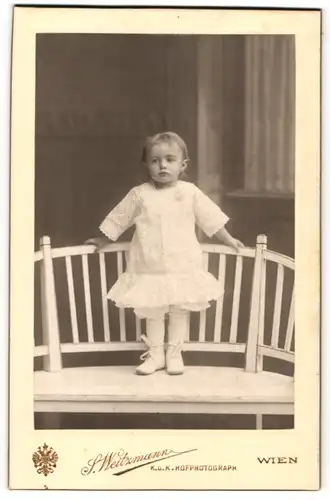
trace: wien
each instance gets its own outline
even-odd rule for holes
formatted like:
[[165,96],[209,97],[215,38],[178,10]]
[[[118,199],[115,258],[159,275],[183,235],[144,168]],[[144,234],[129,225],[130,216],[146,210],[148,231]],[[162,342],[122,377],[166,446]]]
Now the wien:
[[257,459],[260,463],[271,464],[297,464],[298,462],[298,457],[283,457],[277,456],[275,457],[257,457]]

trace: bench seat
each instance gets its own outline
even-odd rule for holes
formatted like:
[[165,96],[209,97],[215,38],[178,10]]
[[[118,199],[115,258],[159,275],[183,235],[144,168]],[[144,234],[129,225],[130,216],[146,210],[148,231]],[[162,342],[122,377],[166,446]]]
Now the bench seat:
[[227,413],[238,414],[242,413],[261,414],[293,414],[294,387],[292,377],[270,372],[251,373],[239,368],[225,367],[186,367],[184,375],[170,377],[163,369],[150,376],[140,376],[135,374],[135,366],[104,366],[99,367],[65,368],[58,372],[37,371],[34,375],[35,411],[50,412],[159,413]]

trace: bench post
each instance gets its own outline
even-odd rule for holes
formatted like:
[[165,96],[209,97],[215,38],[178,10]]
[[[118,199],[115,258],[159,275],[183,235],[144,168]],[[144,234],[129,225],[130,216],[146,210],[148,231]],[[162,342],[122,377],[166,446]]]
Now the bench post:
[[258,341],[261,335],[259,331],[261,315],[261,302],[263,285],[264,273],[265,272],[263,259],[264,261],[263,253],[267,245],[267,239],[266,235],[258,235],[257,239],[255,260],[254,267],[252,285],[251,303],[250,310],[250,315],[246,348],[245,359],[245,370],[249,372],[256,372],[258,369],[257,363],[258,345]]
[[54,275],[50,239],[47,235],[40,239],[40,247],[43,257],[41,264],[41,293],[42,315],[42,325],[43,343],[48,346],[48,354],[43,359],[43,365],[45,371],[53,372],[60,371],[62,367],[59,330],[56,299]]
[[[265,315],[266,288],[266,262],[265,253],[264,253],[267,248],[267,236],[263,245],[262,252],[263,252],[261,266],[260,289],[259,313],[258,332],[258,336],[257,345],[259,346],[264,343],[264,337]],[[263,354],[257,351],[257,371],[259,372],[263,371]]]

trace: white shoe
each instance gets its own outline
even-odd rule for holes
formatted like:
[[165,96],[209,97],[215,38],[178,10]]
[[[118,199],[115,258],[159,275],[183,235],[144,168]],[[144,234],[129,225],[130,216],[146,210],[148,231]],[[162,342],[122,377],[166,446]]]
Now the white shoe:
[[174,344],[168,344],[166,355],[166,369],[168,374],[173,375],[179,375],[184,373],[184,365],[181,352],[182,347],[181,344]]
[[148,347],[148,351],[147,351],[141,355],[140,359],[145,361],[136,368],[136,373],[140,375],[149,375],[153,373],[158,370],[165,368],[165,359],[164,344],[153,345],[150,341],[146,336],[142,335],[141,338],[146,344]]

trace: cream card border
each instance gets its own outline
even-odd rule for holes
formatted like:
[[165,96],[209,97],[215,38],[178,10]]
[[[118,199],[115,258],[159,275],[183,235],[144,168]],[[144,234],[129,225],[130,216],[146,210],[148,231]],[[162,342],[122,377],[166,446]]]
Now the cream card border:
[[[80,489],[313,489],[318,487],[319,464],[319,353],[320,297],[320,77],[320,11],[195,10],[123,9],[33,8],[15,7],[14,19],[12,85],[11,202],[10,324],[10,487],[20,489]],[[143,430],[97,431],[33,431],[33,297],[34,201],[35,40],[36,33],[62,33],[149,33],[232,34],[295,34],[296,43],[296,317],[295,429],[279,431],[147,431]],[[113,476],[109,471],[83,477],[81,471],[88,459],[98,454],[124,449],[131,454],[147,453],[170,447],[183,450],[197,448],[197,454],[171,460],[171,464],[231,464],[237,467],[236,472],[152,472],[145,466],[127,476]],[[37,474],[31,459],[33,451],[45,442],[55,448],[60,458],[57,472],[46,478]],[[298,456],[298,463],[293,465],[261,466],[255,457],[264,456]]]

